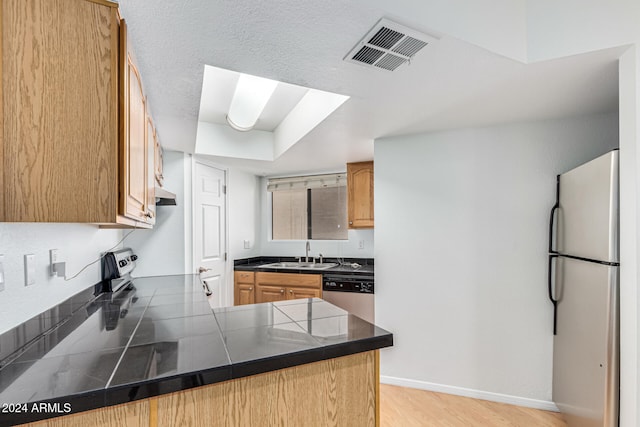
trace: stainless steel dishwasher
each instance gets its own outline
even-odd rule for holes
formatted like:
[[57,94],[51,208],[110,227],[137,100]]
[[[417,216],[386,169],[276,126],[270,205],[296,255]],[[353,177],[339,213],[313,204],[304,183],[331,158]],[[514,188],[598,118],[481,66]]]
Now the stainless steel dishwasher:
[[328,273],[323,276],[323,299],[371,323],[374,323],[375,317],[374,288],[374,276],[366,274],[348,275],[344,275]]

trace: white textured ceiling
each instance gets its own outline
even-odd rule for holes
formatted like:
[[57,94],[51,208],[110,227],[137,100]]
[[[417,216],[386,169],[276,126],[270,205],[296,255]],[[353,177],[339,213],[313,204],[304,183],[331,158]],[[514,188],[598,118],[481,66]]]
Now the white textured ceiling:
[[[245,168],[259,174],[277,174],[344,169],[344,162],[373,158],[373,138],[400,134],[613,111],[617,108],[617,59],[621,51],[613,49],[525,65],[526,53],[524,2],[512,0],[399,0],[395,1],[369,0],[230,1],[192,0],[172,1],[120,0],[122,15],[126,20],[152,113],[164,148],[191,152],[194,148],[204,64],[351,96],[337,111],[274,162],[215,158],[220,162]],[[438,42],[423,49],[409,66],[404,66],[393,72],[371,69],[345,62],[341,59],[382,16],[424,32],[442,37]]]

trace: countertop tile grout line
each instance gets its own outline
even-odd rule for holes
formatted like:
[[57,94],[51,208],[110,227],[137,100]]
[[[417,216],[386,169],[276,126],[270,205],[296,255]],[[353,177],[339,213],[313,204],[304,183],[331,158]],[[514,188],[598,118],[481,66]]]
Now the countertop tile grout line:
[[212,307],[212,311],[218,328],[218,332],[222,340],[226,355],[229,362],[229,366],[231,370],[233,365],[228,348],[226,340],[226,338],[224,335],[223,330],[217,317],[215,310]]
[[293,319],[293,318],[288,315],[283,311],[275,305],[272,305],[287,317],[292,320],[292,322],[296,324],[296,326],[297,326],[304,331],[306,335],[307,335],[315,342],[319,345],[323,344],[317,339],[308,331],[303,328],[299,323],[300,322]]
[[152,300],[156,293],[154,292],[141,315],[124,348],[104,388],[105,389],[109,388],[114,377],[124,356],[129,348],[129,346],[133,339],[149,307]]

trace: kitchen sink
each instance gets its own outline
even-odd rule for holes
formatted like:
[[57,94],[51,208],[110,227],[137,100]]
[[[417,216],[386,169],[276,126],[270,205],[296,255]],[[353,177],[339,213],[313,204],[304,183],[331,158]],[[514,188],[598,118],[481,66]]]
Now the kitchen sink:
[[301,262],[279,262],[266,264],[259,266],[262,268],[270,268],[293,269],[298,269],[321,270],[328,269],[334,267],[338,265],[337,263],[321,263],[305,262],[299,261]]

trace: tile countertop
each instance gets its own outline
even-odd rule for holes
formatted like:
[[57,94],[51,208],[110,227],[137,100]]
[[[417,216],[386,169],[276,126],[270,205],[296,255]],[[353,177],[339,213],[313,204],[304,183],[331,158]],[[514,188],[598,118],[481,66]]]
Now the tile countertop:
[[[127,402],[255,374],[386,347],[393,345],[392,334],[320,299],[306,299],[211,309],[197,275],[134,278],[132,289],[115,294],[101,294],[81,305],[76,297],[76,308],[47,323],[38,315],[31,328],[40,326],[40,333],[27,343],[18,340],[19,327],[0,336],[3,357],[0,361],[0,425],[23,423]],[[41,412],[36,409],[41,402],[51,403],[48,410]],[[53,309],[46,313],[59,313]]]
[[[240,259],[234,261],[234,269],[238,271],[251,271],[280,272],[316,274],[336,273],[345,274],[363,274],[374,275],[374,261],[370,258],[349,258],[343,259],[344,262],[338,266],[326,269],[313,269],[303,268],[303,269],[262,267],[266,264],[280,262],[293,262],[299,259],[296,257],[260,257]],[[338,259],[329,257],[324,259],[324,263],[338,263]],[[353,263],[361,265],[358,267],[352,267]]]

